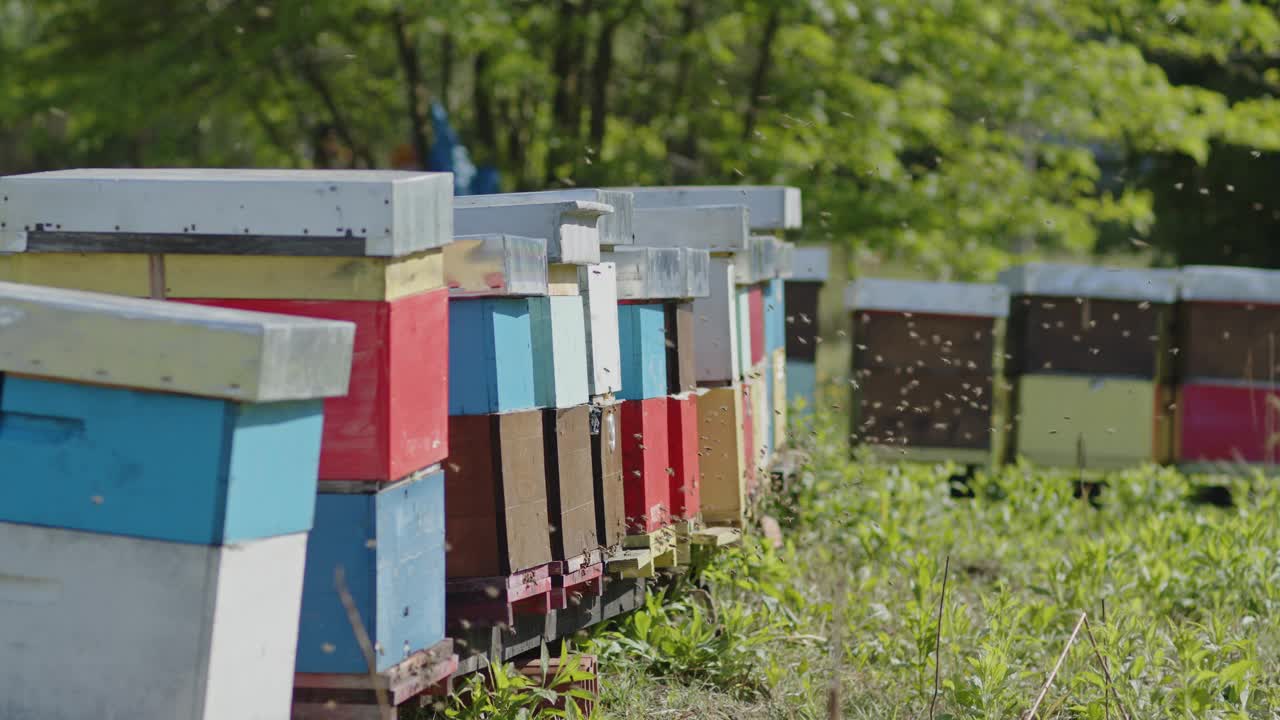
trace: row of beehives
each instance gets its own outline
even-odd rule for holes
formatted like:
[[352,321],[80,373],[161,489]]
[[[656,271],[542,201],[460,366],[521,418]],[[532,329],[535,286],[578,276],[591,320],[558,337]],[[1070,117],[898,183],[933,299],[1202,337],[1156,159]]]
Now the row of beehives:
[[1007,269],[995,285],[862,279],[851,283],[846,295],[854,334],[852,440],[898,457],[949,459],[971,464],[1011,461],[1019,456],[1038,464],[1090,468],[1117,468],[1149,462],[1174,463],[1190,469],[1237,468],[1275,463],[1280,442],[1280,393],[1275,382],[1280,366],[1280,272],[1247,268],[1194,266],[1171,270],[1032,264]]
[[89,706],[146,717],[284,717],[295,681],[295,712],[370,712],[370,665],[396,704],[422,692],[459,665],[447,635],[599,597],[607,570],[640,577],[678,561],[690,543],[722,543],[741,522],[752,484],[785,436],[784,290],[793,248],[775,237],[750,233],[799,227],[799,193],[789,188],[629,188],[456,198],[442,173],[193,171],[72,171],[0,178],[0,282],[0,326],[0,469],[15,478],[0,493],[0,628],[25,654],[0,685],[4,717],[70,718]]

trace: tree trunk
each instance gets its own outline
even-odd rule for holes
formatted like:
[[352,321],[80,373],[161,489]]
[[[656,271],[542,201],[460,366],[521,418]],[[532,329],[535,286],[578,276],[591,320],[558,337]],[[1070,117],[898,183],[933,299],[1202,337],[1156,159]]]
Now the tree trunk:
[[405,90],[413,143],[418,159],[418,167],[425,169],[430,150],[428,135],[428,123],[425,109],[427,93],[422,83],[421,70],[415,47],[408,33],[407,22],[402,6],[392,13],[391,22],[401,66],[405,77]]
[[357,160],[362,161],[366,167],[374,167],[373,159],[366,149],[357,144],[349,123],[342,111],[331,89],[320,72],[315,67],[309,58],[304,58],[301,62],[302,77],[313,89],[324,105],[330,117],[333,129],[351,153],[350,167],[357,167]]
[[608,90],[612,72],[614,37],[617,30],[638,5],[638,0],[632,0],[620,14],[605,17],[596,44],[591,77],[591,88],[589,142],[596,153],[601,152],[604,140],[608,115]]
[[[670,102],[670,114],[666,125],[672,129],[672,134],[667,138],[668,182],[678,184],[697,179],[697,143],[696,130],[688,98],[690,81],[695,55],[690,38],[701,21],[701,0],[687,0],[683,8],[680,33],[682,45],[677,61],[675,83]],[[675,119],[684,117],[684,133],[678,137],[674,135],[679,126]]]
[[442,38],[441,49],[442,54],[441,61],[441,69],[442,77],[441,82],[440,101],[446,108],[450,108],[450,93],[453,70],[454,41],[451,33],[446,32]]
[[488,51],[481,51],[474,57],[474,81],[472,100],[474,115],[474,138],[476,147],[473,147],[473,154],[477,160],[486,160],[498,164],[494,161],[500,154],[499,144],[494,115],[494,107],[489,69],[490,57]]
[[590,9],[590,0],[559,0],[559,29],[553,55],[552,75],[558,79],[552,102],[552,129],[546,167],[546,181],[549,186],[558,182],[557,167],[569,161],[576,154],[581,134],[582,80],[581,75],[584,47],[585,21]]
[[781,8],[776,4],[772,9],[767,20],[753,77],[744,120],[743,140],[749,143],[754,132],[761,98],[765,93],[768,72],[772,64],[772,46],[780,25]]

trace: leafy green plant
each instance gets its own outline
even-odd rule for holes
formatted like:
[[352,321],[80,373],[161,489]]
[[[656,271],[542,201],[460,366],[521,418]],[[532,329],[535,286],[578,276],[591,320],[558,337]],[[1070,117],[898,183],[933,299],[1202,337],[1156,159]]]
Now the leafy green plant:
[[[742,547],[712,558],[700,577],[712,604],[698,590],[658,600],[595,641],[597,650],[610,643],[609,667],[647,670],[612,691],[606,682],[604,709],[609,717],[640,720],[667,708],[674,717],[702,717],[699,710],[712,704],[734,719],[783,717],[826,718],[833,686],[843,718],[928,717],[936,668],[942,681],[935,718],[1018,718],[1035,700],[1083,611],[1089,616],[1089,631],[1077,637],[1039,707],[1038,718],[1094,720],[1129,718],[1271,718],[1280,713],[1280,483],[1269,478],[1212,479],[1231,488],[1237,506],[1227,509],[1188,501],[1189,489],[1198,481],[1168,468],[1146,467],[1107,473],[1104,503],[1096,509],[1072,495],[1073,472],[1018,465],[976,474],[973,498],[952,498],[947,482],[954,466],[900,464],[849,455],[838,413],[819,410],[802,435],[811,462],[764,511],[786,519],[781,548],[748,535]],[[944,559],[952,558],[939,638],[937,616]],[[734,668],[753,669],[749,693]]]
[[603,663],[617,667],[634,667],[637,663],[653,676],[684,681],[704,682],[726,693],[740,697],[751,697],[767,692],[763,674],[770,661],[767,646],[786,624],[764,612],[755,612],[741,605],[729,605],[719,608],[688,598],[672,600],[661,593],[649,593],[644,607],[627,616],[615,627],[598,633],[590,644]]
[[592,679],[594,674],[582,668],[579,656],[570,654],[566,645],[562,644],[559,663],[552,673],[544,645],[541,661],[541,674],[545,680],[541,682],[518,671],[510,664],[492,663],[483,671],[468,676],[437,712],[437,716],[455,720],[537,720],[547,718],[584,719],[575,700],[593,700],[591,694],[571,684]]

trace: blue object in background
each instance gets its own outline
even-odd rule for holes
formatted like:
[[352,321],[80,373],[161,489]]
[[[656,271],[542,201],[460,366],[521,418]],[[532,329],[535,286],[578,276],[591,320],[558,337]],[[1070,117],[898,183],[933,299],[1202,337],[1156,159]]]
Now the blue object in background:
[[194,544],[219,545],[308,531],[312,525],[323,417],[323,400],[257,404],[241,404],[217,399],[9,376],[4,376],[0,404],[0,521],[37,525]]
[[476,167],[470,159],[468,151],[449,122],[447,110],[438,102],[432,102],[430,111],[434,139],[427,158],[428,170],[454,173],[455,195],[490,194],[500,192],[500,179],[496,168],[490,166]]
[[770,354],[775,350],[785,347],[785,333],[786,321],[784,279],[774,278],[765,285],[763,291],[765,334],[765,345],[766,353]]
[[485,194],[495,194],[501,192],[500,181],[500,175],[496,167],[490,166],[481,166],[476,169],[476,173],[473,178],[470,189],[470,194],[476,195]]
[[618,306],[619,337],[621,357],[622,386],[617,395],[622,400],[640,400],[665,396],[668,388],[665,323],[665,307],[661,304],[627,304]]
[[384,671],[401,662],[409,654],[430,648],[444,638],[445,600],[444,472],[437,471],[422,477],[403,481],[375,494],[322,493],[317,497],[315,526],[308,539],[296,668],[299,673],[365,673],[369,669],[335,585],[335,569],[342,566],[346,585],[369,637],[381,650],[376,656],[377,670]]
[[531,327],[530,300],[523,298],[478,298],[449,300],[449,415],[477,415],[537,408]]

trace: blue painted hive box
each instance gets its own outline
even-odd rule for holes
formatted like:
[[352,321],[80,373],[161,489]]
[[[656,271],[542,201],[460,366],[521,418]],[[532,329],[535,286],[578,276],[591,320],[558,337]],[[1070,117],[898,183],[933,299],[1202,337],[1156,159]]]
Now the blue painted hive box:
[[623,304],[618,307],[622,378],[622,386],[617,395],[622,400],[640,400],[666,396],[668,383],[667,365],[666,311],[662,303],[648,304]]
[[775,277],[764,285],[764,297],[765,349],[767,354],[784,347],[786,343],[786,314],[784,284],[784,280]]
[[23,481],[0,483],[0,521],[207,545],[218,545],[307,531],[311,524],[322,428],[323,398],[347,393],[354,328],[349,324],[0,283],[0,432],[0,463],[6,478]]
[[479,298],[475,299],[450,299],[449,307],[449,415],[478,415],[536,408],[535,382],[530,301],[526,298]]
[[342,568],[345,588],[354,602],[367,635],[374,644],[377,669],[382,672],[398,664],[415,652],[427,650],[444,638],[445,610],[445,533],[444,474],[441,469],[402,481],[377,493],[337,493],[321,491],[317,500],[315,525],[308,542],[296,671],[303,673],[366,673],[367,664],[338,591],[336,572]]

